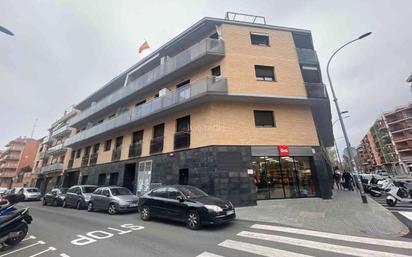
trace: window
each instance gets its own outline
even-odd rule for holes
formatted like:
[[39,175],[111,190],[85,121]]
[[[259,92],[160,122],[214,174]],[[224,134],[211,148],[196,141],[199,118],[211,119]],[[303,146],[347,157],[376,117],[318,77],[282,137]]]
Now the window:
[[220,66],[217,66],[213,68],[212,67],[211,72],[212,76],[221,76],[221,71]]
[[96,144],[94,144],[93,149],[93,154],[98,153],[100,146],[100,144],[98,143]]
[[313,49],[312,39],[310,34],[306,33],[300,33],[294,32],[292,33],[295,46],[296,48]]
[[109,151],[111,148],[111,144],[112,140],[110,139],[105,141],[104,151]]
[[313,83],[321,83],[321,78],[319,70],[317,66],[313,65],[303,65],[305,66],[301,66],[302,77],[303,77],[304,82]]
[[116,115],[116,113],[114,113],[110,115],[109,116],[108,118],[109,120],[115,117]]
[[175,199],[179,196],[183,196],[182,195],[177,189],[172,187],[168,187],[167,192],[168,190],[168,198],[171,199],[177,200]]
[[163,137],[164,135],[164,123],[157,125],[153,127],[153,138]]
[[180,88],[190,83],[190,80],[186,80],[176,85],[176,89]]
[[108,189],[103,189],[101,194],[104,196],[110,196],[110,194]]
[[216,32],[212,34],[208,37],[214,39],[219,39],[219,36],[217,32]]
[[137,131],[133,133],[132,138],[132,144],[134,144],[142,142],[143,138],[143,130],[139,130],[141,131]]
[[255,65],[256,80],[261,81],[275,81],[274,71],[274,67],[272,66],[265,66]]
[[258,127],[275,127],[275,125],[273,111],[261,111],[255,110],[254,113],[255,125]]
[[190,116],[186,116],[181,118],[180,118],[176,120],[176,132],[189,132],[190,130]]
[[116,148],[121,147],[121,146],[123,142],[123,136],[118,137],[116,139],[115,146]]
[[252,45],[267,46],[269,46],[269,37],[268,33],[262,33],[252,32],[251,34],[250,32],[251,41]]
[[84,156],[89,156],[90,154],[91,146],[87,146],[85,150]]
[[78,149],[76,152],[76,158],[80,158],[81,154],[81,149]]
[[76,151],[74,150],[72,150],[71,154],[71,158],[69,158],[73,160],[75,156]]
[[167,198],[168,194],[167,191],[167,187],[161,187],[163,188],[154,189],[156,190],[152,191],[151,195],[156,197]]
[[144,101],[141,101],[135,104],[135,107],[139,106],[147,102],[145,101],[147,100],[142,100]]

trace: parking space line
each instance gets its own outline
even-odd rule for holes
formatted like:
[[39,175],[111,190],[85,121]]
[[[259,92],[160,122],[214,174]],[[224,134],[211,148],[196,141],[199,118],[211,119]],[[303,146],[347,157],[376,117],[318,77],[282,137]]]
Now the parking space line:
[[60,256],[63,257],[70,257],[70,256],[64,253],[61,253]]
[[36,239],[36,237],[31,235],[32,236],[29,236],[22,240],[23,241],[29,240],[32,239]]
[[206,251],[196,256],[197,257],[223,257],[225,256],[215,254],[208,252],[206,252]]
[[46,243],[43,241],[37,241],[39,242],[23,247],[7,253],[2,255],[0,255],[0,257],[2,257],[18,252],[23,250],[37,245],[42,245]]
[[49,247],[49,248],[45,250],[30,256],[28,257],[34,257],[40,255],[49,251],[54,251],[57,249],[53,247]]

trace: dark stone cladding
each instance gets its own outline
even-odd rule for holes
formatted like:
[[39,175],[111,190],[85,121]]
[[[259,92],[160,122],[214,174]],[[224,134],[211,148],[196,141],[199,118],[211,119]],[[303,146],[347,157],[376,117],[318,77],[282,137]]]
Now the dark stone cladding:
[[[137,177],[137,172],[138,162],[148,160],[152,160],[152,164],[151,183],[160,183],[163,185],[171,185],[179,183],[179,169],[187,168],[189,171],[189,184],[200,188],[209,194],[227,199],[237,206],[245,206],[256,205],[256,189],[251,176],[247,174],[247,169],[251,169],[251,151],[250,146],[210,146],[198,148],[176,151],[172,153],[167,153],[132,159],[67,170],[66,173],[74,171],[80,171],[79,182],[81,181],[83,175],[87,175],[87,184],[97,184],[99,175],[104,174],[119,173],[117,184],[122,187],[125,167],[126,164],[136,163],[136,181]],[[109,183],[108,176],[106,176],[106,185]]]

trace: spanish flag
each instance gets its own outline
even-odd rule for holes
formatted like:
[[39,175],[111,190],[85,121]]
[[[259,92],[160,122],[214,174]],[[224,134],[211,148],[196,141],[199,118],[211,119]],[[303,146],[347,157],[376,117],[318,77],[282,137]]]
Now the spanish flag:
[[150,47],[146,40],[145,40],[143,44],[140,46],[138,50],[139,54],[144,50],[146,49],[150,49]]

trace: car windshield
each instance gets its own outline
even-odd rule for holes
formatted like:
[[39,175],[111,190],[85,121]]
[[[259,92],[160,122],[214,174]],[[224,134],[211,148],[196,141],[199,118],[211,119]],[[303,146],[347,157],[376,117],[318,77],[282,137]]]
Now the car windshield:
[[31,193],[38,192],[38,189],[36,188],[29,188],[27,189],[26,190],[26,191]]
[[179,187],[178,189],[183,193],[186,198],[191,199],[203,197],[207,196],[207,194],[201,190],[197,188],[193,187]]
[[129,189],[125,188],[113,188],[109,189],[111,190],[113,196],[124,195],[132,195],[132,194]]
[[65,194],[66,193],[68,189],[66,188],[62,188],[60,189],[59,189],[61,194]]
[[98,187],[94,187],[91,186],[87,187],[83,187],[83,193],[91,193]]

